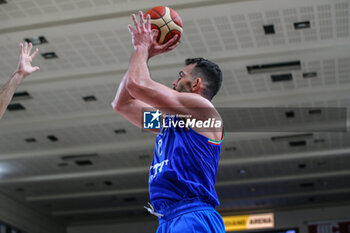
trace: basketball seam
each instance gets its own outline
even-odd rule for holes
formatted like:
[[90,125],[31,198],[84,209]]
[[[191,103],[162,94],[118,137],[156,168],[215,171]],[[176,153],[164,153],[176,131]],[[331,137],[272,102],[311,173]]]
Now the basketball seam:
[[[157,16],[163,17],[163,15],[162,15],[157,11],[152,8],[151,10],[155,12],[157,14],[159,15]],[[165,11],[164,14],[165,16]],[[164,6],[164,8],[165,8],[165,7]]]
[[[168,23],[172,22],[173,22],[173,19],[172,19],[168,22],[167,21],[165,25],[167,26],[168,30],[171,34],[171,38],[174,36],[172,32],[173,30],[172,31],[168,25]],[[175,21],[174,23],[176,24]],[[176,17],[175,16],[175,18],[176,18]]]
[[167,26],[170,33],[171,33],[171,37],[173,37],[174,36],[172,32],[173,31],[177,31],[181,33],[182,32],[176,29],[171,29],[171,31],[168,25],[168,23],[174,22],[175,24],[181,27],[181,26],[177,24],[174,20],[175,20],[177,16],[175,18],[170,21],[166,23],[166,27]]
[[172,32],[172,31],[176,30],[174,31],[177,31],[181,33],[179,30],[175,29],[170,30],[169,25],[168,27],[168,23],[174,22],[176,25],[181,26],[179,25],[174,21],[178,16],[177,14],[175,17],[176,18],[171,18],[171,20],[170,21],[165,23],[165,24],[168,28],[169,32],[171,33],[171,37],[173,37],[174,36]]
[[[166,26],[166,24],[167,24],[162,15],[159,15],[161,14],[153,9],[150,9],[157,14],[163,21]],[[165,25],[162,26],[160,28],[164,26]]]
[[164,25],[160,27],[156,24],[150,24],[153,25],[160,29],[166,25],[165,23]]
[[177,25],[181,27],[182,27],[182,26],[178,24],[174,21],[178,16],[177,14],[174,19],[173,17],[172,20],[170,22],[172,21]]
[[[170,26],[169,28],[168,23],[166,23],[166,25],[168,29],[171,34],[171,39],[173,36],[172,30],[170,30]],[[170,20],[170,22],[171,22],[171,21]]]

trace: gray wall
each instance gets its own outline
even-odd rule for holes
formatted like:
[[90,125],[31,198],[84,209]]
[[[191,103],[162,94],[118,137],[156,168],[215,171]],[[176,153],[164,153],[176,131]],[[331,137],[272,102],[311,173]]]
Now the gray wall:
[[65,227],[56,223],[49,218],[40,214],[33,210],[1,194],[0,195],[0,220],[9,224],[21,230],[25,231],[29,233],[65,233]]

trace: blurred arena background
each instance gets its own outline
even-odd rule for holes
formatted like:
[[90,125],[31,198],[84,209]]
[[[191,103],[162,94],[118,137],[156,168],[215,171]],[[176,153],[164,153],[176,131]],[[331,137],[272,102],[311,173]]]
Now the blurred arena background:
[[[0,124],[0,223],[0,232],[55,233],[124,232],[155,233],[157,220],[142,207],[148,202],[148,170],[152,160],[155,136],[141,131],[116,114],[110,105],[123,74],[127,68],[132,50],[131,37],[127,27],[131,20],[130,15],[140,10],[145,11],[157,5],[166,5],[176,10],[182,18],[184,32],[179,46],[173,52],[156,57],[149,63],[153,78],[169,87],[188,57],[206,57],[216,62],[222,67],[224,78],[223,87],[213,102],[216,107],[243,108],[285,108],[284,112],[275,115],[274,121],[292,123],[302,117],[293,109],[302,107],[312,109],[302,118],[306,122],[312,122],[323,114],[322,108],[350,108],[350,4],[348,0],[167,0],[161,1],[135,0],[0,0],[0,85],[4,85],[18,64],[19,42],[30,41],[41,50],[33,63],[42,69],[26,79],[17,91]],[[222,216],[274,213],[274,227],[263,231],[270,232],[281,229],[293,229],[300,232],[315,232],[311,225],[321,222],[350,222],[350,133],[346,131],[329,132],[324,124],[326,130],[317,132],[228,132],[222,148],[216,187],[221,203],[218,209]],[[249,116],[233,118],[230,124],[239,125],[249,120]],[[326,226],[322,233],[349,232]],[[13,231],[5,230],[5,225],[13,227]],[[269,117],[262,112],[257,118]]]

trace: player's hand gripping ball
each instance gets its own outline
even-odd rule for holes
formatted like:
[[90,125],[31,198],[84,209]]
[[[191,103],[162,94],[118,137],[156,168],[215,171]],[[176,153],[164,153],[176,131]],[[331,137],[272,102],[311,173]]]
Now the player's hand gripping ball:
[[147,15],[150,15],[151,29],[155,29],[159,31],[158,33],[157,42],[160,44],[164,44],[176,35],[179,35],[174,43],[175,45],[179,40],[181,36],[183,30],[182,28],[183,26],[182,21],[180,17],[176,11],[168,7],[164,6],[158,6],[153,8],[146,12],[144,16],[146,19]]

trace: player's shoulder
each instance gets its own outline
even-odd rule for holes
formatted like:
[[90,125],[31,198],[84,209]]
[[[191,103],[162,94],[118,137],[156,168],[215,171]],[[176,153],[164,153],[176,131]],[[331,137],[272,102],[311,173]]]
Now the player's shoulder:
[[211,101],[202,96],[198,94],[192,93],[182,93],[188,96],[188,99],[184,100],[186,101],[186,109],[189,110],[194,113],[193,117],[201,118],[199,119],[204,118],[213,117],[218,119],[221,118],[219,113]]
[[214,106],[211,101],[202,96],[202,95],[195,93],[179,92],[179,96],[189,105],[193,105],[193,107],[202,108],[214,108]]

